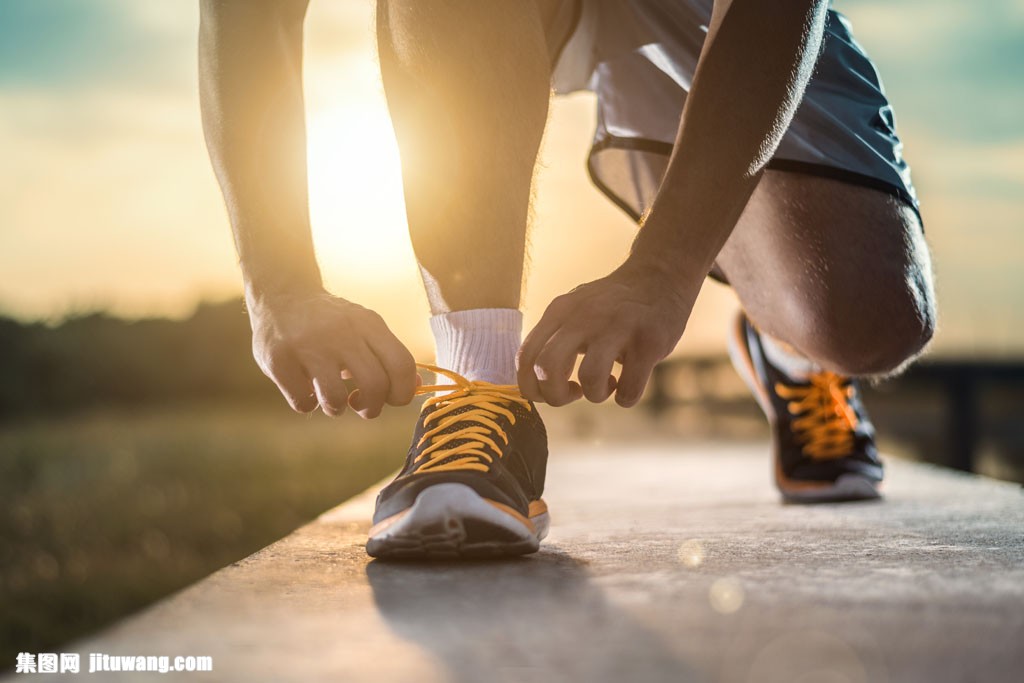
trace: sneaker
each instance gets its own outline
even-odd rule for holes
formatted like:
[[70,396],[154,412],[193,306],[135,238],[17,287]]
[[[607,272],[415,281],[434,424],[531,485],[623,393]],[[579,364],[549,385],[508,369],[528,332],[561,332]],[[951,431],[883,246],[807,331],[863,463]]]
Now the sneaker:
[[517,386],[469,380],[442,368],[421,364],[421,368],[449,377],[455,384],[421,386],[417,394],[435,393],[423,405],[404,466],[395,479],[379,494],[366,548],[369,556],[391,559],[431,559],[512,556],[536,552],[549,527],[549,516],[542,496],[548,451],[546,430],[533,403],[521,396]]
[[741,311],[730,334],[729,353],[735,367],[750,388],[770,422],[774,446],[774,475],[776,484],[786,501],[801,503],[851,501],[880,498],[879,487],[883,477],[883,469],[875,443],[874,430],[861,401],[859,385],[856,380],[827,371],[813,374],[804,381],[796,381],[771,364],[764,354],[759,334]]

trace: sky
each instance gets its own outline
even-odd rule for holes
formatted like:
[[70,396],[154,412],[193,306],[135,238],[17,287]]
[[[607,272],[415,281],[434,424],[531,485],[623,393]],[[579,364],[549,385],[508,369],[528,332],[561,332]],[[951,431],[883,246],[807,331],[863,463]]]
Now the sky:
[[[240,293],[240,278],[227,221],[203,142],[198,110],[196,59],[197,3],[160,0],[2,0],[0,14],[0,312],[29,319],[55,320],[69,313],[105,309],[127,316],[187,315],[200,300],[221,300]],[[1024,354],[1024,45],[1024,0],[987,0],[982,4],[945,0],[838,0],[835,7],[850,17],[857,37],[876,61],[891,100],[922,202],[927,235],[935,253],[941,324],[933,352],[946,355],[1001,356]],[[312,0],[306,31],[306,80],[311,202],[314,236],[328,286],[337,294],[376,309],[418,355],[429,354],[428,310],[406,235],[397,152],[383,97],[375,55],[371,0]],[[530,274],[524,308],[529,326],[553,296],[608,272],[622,260],[634,233],[630,221],[588,184],[584,161],[595,122],[592,97],[576,95],[553,102],[537,183]],[[707,284],[678,352],[720,352],[726,324],[737,304],[727,288]]]

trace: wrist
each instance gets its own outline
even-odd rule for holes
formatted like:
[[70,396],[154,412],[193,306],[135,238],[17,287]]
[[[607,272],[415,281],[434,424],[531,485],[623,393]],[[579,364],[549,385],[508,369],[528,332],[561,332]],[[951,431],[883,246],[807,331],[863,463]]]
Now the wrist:
[[676,218],[669,220],[663,219],[667,212],[650,212],[643,223],[631,247],[629,258],[646,267],[656,269],[678,279],[702,279],[710,270],[714,261],[715,253],[711,253],[712,245],[697,232],[681,228],[678,216],[686,214],[683,210],[672,212]]
[[327,294],[318,273],[305,277],[244,278],[244,296],[249,309],[273,305],[275,301],[311,298]]
[[663,295],[677,307],[688,312],[695,300],[703,283],[706,273],[691,273],[672,260],[661,256],[653,256],[640,252],[632,252],[616,271],[621,276],[634,283],[642,283],[645,287],[661,296]]
[[633,274],[656,280],[663,285],[679,291],[698,289],[709,269],[696,265],[690,255],[673,249],[651,250],[635,245],[620,268]]

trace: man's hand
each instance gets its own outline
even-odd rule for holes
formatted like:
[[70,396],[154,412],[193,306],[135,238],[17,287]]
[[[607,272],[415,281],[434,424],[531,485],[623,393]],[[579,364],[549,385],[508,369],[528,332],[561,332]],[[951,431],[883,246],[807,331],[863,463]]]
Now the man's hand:
[[[418,379],[413,357],[392,333],[378,314],[349,301],[322,292],[302,295],[280,295],[272,297],[247,297],[253,333],[253,354],[262,371],[274,381],[293,409],[299,412],[310,412],[319,405],[328,416],[340,415],[348,404],[365,419],[377,418],[385,402],[392,405],[406,405],[411,401]],[[357,388],[349,394],[344,379],[352,380]]]
[[[377,417],[385,402],[401,406],[412,399],[417,376],[413,359],[377,314],[324,292],[310,229],[307,193],[305,120],[302,81],[302,37],[306,0],[204,0],[201,5],[200,70],[203,122],[212,161],[224,194],[244,277],[253,335],[253,352],[263,372],[273,380],[296,411],[308,412],[320,405],[326,414],[339,415],[349,405],[365,418]],[[353,381],[357,389],[349,394],[345,379]]]
[[[679,284],[662,271],[628,262],[608,276],[580,286],[552,301],[541,320],[524,341],[518,356],[518,381],[524,396],[556,406],[564,405],[585,396],[591,402],[603,402],[614,392],[619,405],[630,408],[640,399],[654,366],[670,353],[682,335],[700,283],[696,285],[692,294],[679,292]],[[569,380],[579,354],[585,356],[579,368],[579,383]],[[614,362],[620,362],[623,368],[617,380],[611,373]]]

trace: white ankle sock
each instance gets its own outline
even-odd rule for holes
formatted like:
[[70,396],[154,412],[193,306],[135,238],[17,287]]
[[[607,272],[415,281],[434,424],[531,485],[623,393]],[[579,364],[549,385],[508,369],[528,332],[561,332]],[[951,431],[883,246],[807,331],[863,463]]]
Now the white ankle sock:
[[807,380],[810,375],[822,371],[821,367],[808,358],[801,354],[792,347],[775,339],[768,334],[760,333],[761,344],[765,354],[770,363],[794,380],[802,382]]
[[[489,308],[457,311],[433,316],[430,321],[436,347],[435,364],[459,374],[468,379],[491,382],[497,384],[517,384],[515,358],[521,344],[522,326],[522,313],[515,309]],[[440,374],[436,380],[442,384],[451,382]]]

